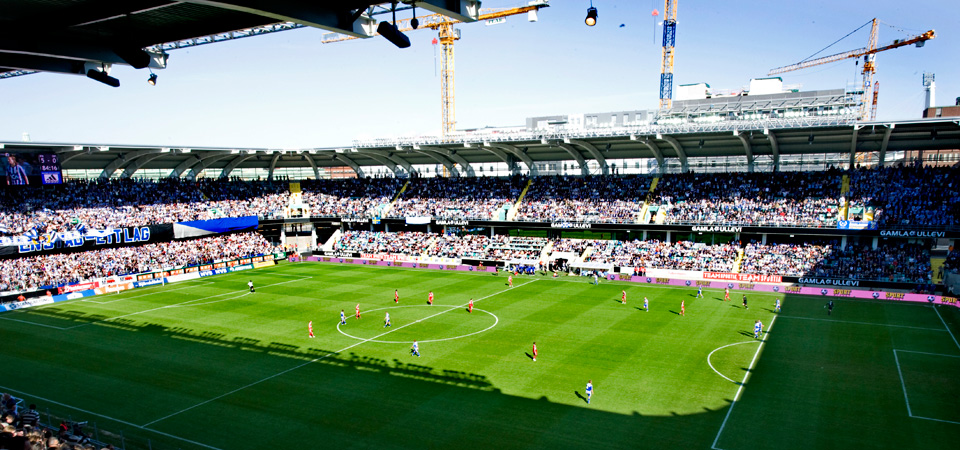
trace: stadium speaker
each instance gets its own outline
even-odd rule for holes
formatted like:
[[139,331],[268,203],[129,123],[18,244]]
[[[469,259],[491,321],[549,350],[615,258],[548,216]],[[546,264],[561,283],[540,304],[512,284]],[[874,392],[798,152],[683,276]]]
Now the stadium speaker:
[[120,81],[116,78],[110,76],[104,72],[93,69],[88,69],[86,75],[87,77],[113,87],[119,87]]
[[585,24],[592,27],[597,23],[598,12],[596,8],[592,6],[592,1],[590,6],[587,11],[587,15],[585,19]]
[[378,26],[377,32],[393,44],[400,48],[408,48],[411,44],[409,38],[405,35],[393,24],[383,20]]

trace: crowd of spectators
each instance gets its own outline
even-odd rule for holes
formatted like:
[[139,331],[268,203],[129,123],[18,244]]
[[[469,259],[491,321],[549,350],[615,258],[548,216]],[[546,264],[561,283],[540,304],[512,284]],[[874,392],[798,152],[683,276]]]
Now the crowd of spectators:
[[672,175],[660,179],[655,192],[654,203],[668,208],[666,223],[725,224],[766,226],[836,227],[839,199],[843,177],[839,171],[831,170],[824,172],[734,173],[691,173]]
[[881,245],[874,249],[869,246],[849,245],[843,250],[837,245],[826,246],[823,256],[805,275],[811,277],[837,278],[925,284],[932,279],[929,247],[921,244],[904,244],[898,243]]
[[310,208],[311,216],[328,217],[345,217],[356,218],[380,216],[378,209],[390,203],[397,192],[403,184],[403,180],[395,178],[378,178],[374,179],[358,178],[350,178],[334,180],[307,180],[300,182],[304,201]]
[[744,258],[741,264],[740,273],[789,276],[805,276],[811,273],[831,251],[833,246],[829,244],[808,243],[798,244],[772,244],[750,243],[744,247]]
[[443,219],[500,220],[496,213],[506,205],[511,205],[516,201],[526,182],[526,178],[516,177],[503,178],[495,177],[455,178],[434,177],[413,179],[388,216],[396,217],[426,216]]
[[852,207],[874,209],[874,220],[881,226],[953,226],[960,225],[960,167],[895,166],[878,169],[859,169],[850,172],[851,188],[849,199]]
[[22,405],[23,401],[12,396],[7,393],[3,393],[0,402],[0,450],[114,450],[114,445],[94,442],[83,428],[84,422],[73,422],[67,421],[61,422],[59,428],[53,428],[52,424],[45,426],[41,422],[41,417],[36,404]]
[[569,176],[539,177],[534,180],[519,209],[516,220],[527,221],[561,221],[607,223],[633,223],[637,218],[649,189],[651,181],[649,177],[637,175],[621,176]]
[[0,190],[0,235],[21,235],[33,230],[39,234],[72,230],[81,225],[88,229],[136,226],[226,217],[279,215],[287,201],[287,183],[278,181],[251,181],[224,179],[210,179],[188,180],[176,178],[167,178],[159,180],[111,179],[107,180],[76,180],[53,186],[27,186]]
[[0,291],[21,291],[38,289],[47,286],[55,286],[115,275],[154,271],[165,268],[199,264],[215,261],[269,253],[275,248],[258,233],[248,232],[189,240],[165,242],[135,246],[119,247],[73,253],[49,254],[13,259],[0,260]]
[[946,271],[960,271],[960,249],[952,249],[948,254],[941,268]]
[[689,241],[668,242],[653,239],[645,241],[641,240],[623,241],[616,240],[600,241],[595,245],[592,252],[584,262],[603,262],[622,267],[639,267],[682,270],[726,272],[731,271],[738,256],[738,247],[731,244],[711,245]]
[[377,254],[383,253],[413,256],[427,256],[453,258],[465,258],[508,261],[516,259],[531,260],[538,259],[544,246],[549,242],[547,238],[531,237],[518,237],[502,235],[490,236],[470,234],[460,235],[419,232],[390,232],[346,231],[335,245],[335,250],[360,253]]

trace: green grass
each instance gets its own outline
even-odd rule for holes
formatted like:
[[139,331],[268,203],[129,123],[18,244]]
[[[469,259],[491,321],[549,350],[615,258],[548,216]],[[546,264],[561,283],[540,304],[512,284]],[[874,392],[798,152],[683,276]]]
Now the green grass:
[[[515,278],[515,288],[508,288],[502,275],[346,265],[302,263],[143,289],[0,314],[0,391],[9,391],[55,416],[95,422],[104,441],[122,433],[130,448],[172,449],[319,448],[722,448],[896,448],[953,449],[960,436],[957,373],[960,351],[944,324],[959,324],[956,309],[922,305],[842,300],[828,317],[821,298],[750,294],[750,310],[722,300],[722,292],[706,290],[706,299],[694,299],[695,290],[615,282],[593,286],[584,278]],[[756,319],[772,327],[762,346],[751,334]],[[589,406],[582,397],[587,379],[593,379],[595,394]],[[409,354],[412,339],[421,341],[421,358]],[[771,311],[776,297],[783,298],[784,309],[778,316]],[[651,299],[651,312],[639,310],[644,295]],[[313,320],[316,339],[307,338],[306,323]],[[528,357],[534,340],[539,346],[537,362]],[[340,309],[347,313],[347,324],[338,331]],[[352,319],[355,304],[360,302],[363,319]],[[258,286],[255,295],[245,291],[249,278]],[[385,312],[390,311],[393,327],[382,327]],[[425,305],[429,290],[436,294],[435,306]],[[628,292],[628,305],[619,304],[621,288]],[[476,302],[472,315],[464,307],[471,296]],[[677,315],[681,299],[686,302],[686,317]],[[401,304],[393,304],[393,289],[400,289]]]

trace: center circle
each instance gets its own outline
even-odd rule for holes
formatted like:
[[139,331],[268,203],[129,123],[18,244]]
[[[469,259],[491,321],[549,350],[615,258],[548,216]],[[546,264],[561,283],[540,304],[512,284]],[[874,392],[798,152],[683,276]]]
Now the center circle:
[[[485,332],[495,327],[499,323],[499,318],[491,312],[474,307],[474,311],[484,313],[494,318],[494,323],[488,327],[481,330],[457,336],[444,338],[420,340],[418,342],[423,343],[447,341],[464,338]],[[465,308],[467,305],[413,305],[395,306],[397,305],[367,310],[363,312],[368,313],[385,310],[401,308],[422,307],[432,308],[443,307],[452,308],[447,311],[455,309]],[[369,339],[355,336],[348,333],[343,330],[339,321],[336,329],[343,335],[360,341],[390,344],[408,344],[412,341],[395,341],[376,339]],[[401,325],[397,329],[414,324],[427,319],[418,319],[410,323]],[[390,330],[382,334],[388,334],[394,330]],[[446,313],[442,311],[440,314]]]

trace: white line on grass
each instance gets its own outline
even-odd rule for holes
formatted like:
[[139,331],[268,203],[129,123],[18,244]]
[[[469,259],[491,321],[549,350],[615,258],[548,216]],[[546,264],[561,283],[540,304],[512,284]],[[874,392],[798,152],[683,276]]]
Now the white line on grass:
[[[495,327],[499,323],[499,318],[494,314],[488,311],[477,308],[473,308],[477,311],[485,313],[493,317],[495,320],[494,324],[482,330],[458,336],[446,338],[426,340],[420,340],[419,343],[440,342],[459,339],[471,336],[485,332]],[[403,306],[392,306],[367,310],[366,312],[371,312],[395,308],[418,307],[432,307],[432,305],[405,305]],[[408,344],[410,341],[393,341],[371,340],[366,341],[389,344]],[[359,340],[364,340],[366,339],[351,335],[343,331],[340,327],[341,324],[338,321],[337,329],[342,335]],[[435,305],[442,307],[460,308],[462,306],[446,305]],[[415,322],[419,322],[426,319],[420,319]]]
[[718,442],[732,411],[744,388],[745,384],[753,369],[755,363],[764,344],[775,321],[778,316],[774,316],[771,322],[767,332],[761,340],[760,345],[756,351],[748,369],[743,378],[719,430],[717,435],[711,447],[714,450],[722,450],[717,447]]
[[220,450],[222,449],[205,444],[160,431],[152,429],[119,419],[79,408],[63,403],[6,387],[0,385],[0,389],[43,401],[44,402],[59,405],[83,413],[99,417],[125,425],[175,439],[184,442],[214,450]]
[[715,352],[724,348],[736,345],[755,343],[761,343],[757,339],[752,341],[747,341],[734,343],[725,345],[717,348],[712,351],[708,354],[707,360],[708,364],[713,371],[723,378],[735,384],[739,383],[727,377],[714,368],[711,362],[711,357]]
[[61,330],[65,330],[70,329],[67,327],[62,327],[51,325],[41,323],[37,322],[22,320],[9,318],[4,316],[5,315],[0,315],[0,319],[17,322],[27,324],[50,328]]
[[[245,292],[245,294],[225,300],[230,300],[239,298],[250,293],[246,290],[239,290],[191,300],[141,311],[131,313],[90,322],[69,327],[64,329],[72,329],[97,323],[115,320],[121,318],[132,316],[167,308],[171,308],[181,306],[190,303],[239,293],[240,292]],[[303,278],[261,286],[262,288],[285,284],[305,280],[313,277],[305,277]],[[198,306],[196,305],[185,305],[188,306]]]
[[935,306],[934,305],[934,310],[940,319],[944,326],[946,330],[950,335],[954,342],[957,347],[960,348],[960,343],[959,343],[947,324],[946,323],[940,314],[937,307]]
[[180,287],[178,288],[158,290],[151,292],[133,296],[124,297],[117,299],[102,302],[93,300],[96,296],[89,299],[80,299],[81,302],[104,305],[102,304],[106,304],[138,298],[169,292],[182,290],[193,289],[197,287],[212,284],[215,282],[208,282],[204,283]]
[[935,356],[939,356],[955,358],[960,358],[960,355],[954,355],[935,353],[916,351],[910,350],[896,349],[893,351],[921,354]]
[[[381,337],[419,322],[411,322],[375,336],[371,338],[359,341],[335,352],[330,352],[324,355],[248,384],[181,410],[147,423],[142,426],[145,427],[218,400],[248,388],[270,380],[303,367],[324,359],[330,356],[338,354],[367,342],[373,341]],[[419,320],[421,321],[467,306],[467,302],[424,318]],[[516,288],[512,287],[475,300],[477,302],[506,292]],[[539,281],[535,279],[515,287],[518,288],[537,281]]]
[[897,354],[897,349],[894,349],[893,351],[897,368],[901,383],[905,399],[905,402],[909,417],[913,417],[905,384],[901,368]]
[[827,322],[833,322],[845,324],[849,324],[870,325],[890,327],[913,329],[942,332],[946,330],[934,328],[921,327],[901,325],[854,321],[840,320],[816,318],[793,316],[783,316],[779,315],[776,317],[781,317],[785,318],[807,320]]

